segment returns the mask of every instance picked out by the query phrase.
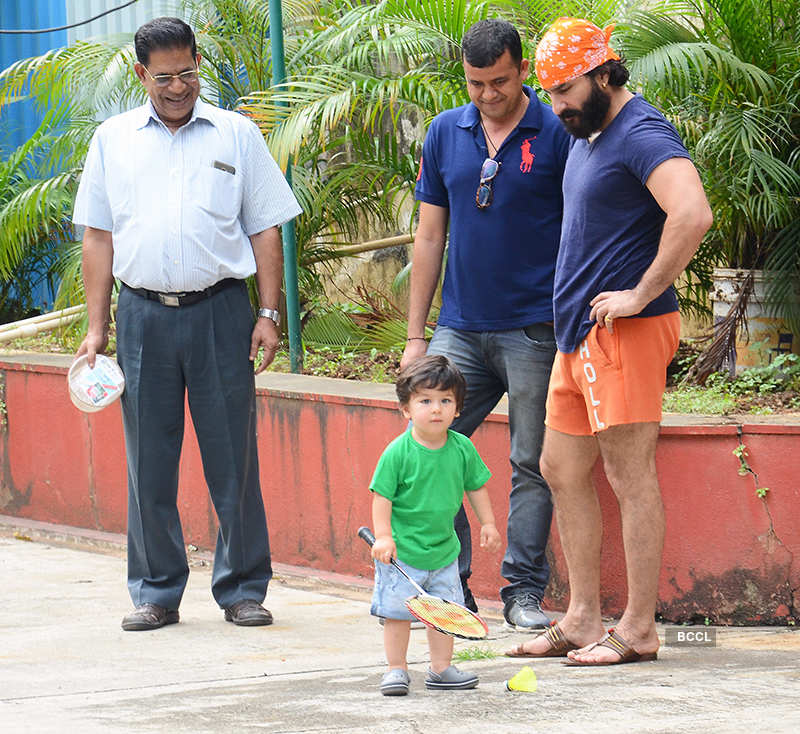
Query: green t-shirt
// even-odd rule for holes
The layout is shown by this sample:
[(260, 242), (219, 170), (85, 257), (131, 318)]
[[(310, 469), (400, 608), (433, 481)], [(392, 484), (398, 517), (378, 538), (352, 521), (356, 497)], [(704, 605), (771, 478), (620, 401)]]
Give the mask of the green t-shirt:
[(409, 429), (390, 443), (381, 456), (370, 484), (370, 490), (383, 496), (392, 502), (392, 535), (397, 548), (397, 558), (418, 569), (432, 570), (444, 567), (456, 559), (460, 551), (460, 545), (453, 526), (454, 519), (463, 501), (464, 492), (480, 489), (492, 475), (469, 438), (450, 429), (444, 446), (435, 450), (424, 447), (414, 440)]

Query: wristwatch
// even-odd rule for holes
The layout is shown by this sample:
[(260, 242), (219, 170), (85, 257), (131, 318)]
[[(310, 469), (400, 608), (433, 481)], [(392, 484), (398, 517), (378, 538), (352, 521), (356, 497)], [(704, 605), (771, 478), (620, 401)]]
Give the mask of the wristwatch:
[(274, 322), (277, 327), (280, 323), (280, 315), (279, 311), (273, 309), (263, 308), (259, 308), (257, 314), (259, 318), (269, 318)]

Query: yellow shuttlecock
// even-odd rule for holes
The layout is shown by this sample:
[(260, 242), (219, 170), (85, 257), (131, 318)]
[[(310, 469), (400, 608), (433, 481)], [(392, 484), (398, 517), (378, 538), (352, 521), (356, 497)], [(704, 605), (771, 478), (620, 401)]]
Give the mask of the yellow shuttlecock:
[(537, 688), (537, 680), (535, 672), (529, 666), (525, 666), (517, 673), (513, 677), (506, 681), (506, 688), (510, 691), (536, 692)]

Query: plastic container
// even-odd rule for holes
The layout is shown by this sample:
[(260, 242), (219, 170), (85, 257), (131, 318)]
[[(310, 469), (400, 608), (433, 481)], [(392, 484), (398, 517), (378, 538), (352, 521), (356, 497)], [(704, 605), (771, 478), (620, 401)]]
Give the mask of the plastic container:
[(94, 368), (89, 367), (87, 358), (85, 354), (76, 360), (70, 368), (68, 375), (69, 394), (74, 405), (82, 411), (87, 412), (95, 412), (103, 409), (119, 398), (124, 390), (125, 382), (123, 374), (116, 362), (112, 359), (103, 355), (97, 355)]

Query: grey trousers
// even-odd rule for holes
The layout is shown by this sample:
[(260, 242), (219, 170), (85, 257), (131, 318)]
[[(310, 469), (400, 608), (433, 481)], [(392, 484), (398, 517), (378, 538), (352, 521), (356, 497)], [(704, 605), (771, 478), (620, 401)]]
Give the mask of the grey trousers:
[[(538, 468), (544, 433), (545, 404), (551, 369), (556, 350), (553, 326), (546, 324), (535, 324), (525, 328), (500, 331), (469, 332), (438, 325), (428, 349), (428, 354), (444, 354), (454, 361), (464, 375), (467, 385), (466, 402), (451, 428), (470, 437), (507, 391), (509, 398), (510, 459), (512, 469), (507, 530), (508, 546), (500, 569), (508, 584), (500, 589), (501, 600), (506, 603), (520, 595), (531, 593), (542, 599), (550, 577), (550, 569), (546, 554), (552, 515), (551, 493)], [(471, 572), (471, 540), (469, 522), (463, 506), (453, 522), (462, 547), (459, 557), (459, 571), (465, 588)]]
[(128, 587), (134, 605), (150, 602), (171, 609), (178, 609), (189, 573), (177, 504), (178, 470), (184, 430), (184, 406), (186, 394), (200, 449), (205, 477), (219, 523), (212, 581), (212, 594), (222, 609), (245, 597), (263, 601), (272, 574), (266, 520), (259, 482), (256, 437), (255, 380), (249, 353), (254, 318), (244, 281), (190, 306), (172, 307), (139, 296), (123, 285), (119, 297), (117, 319), (117, 357), (127, 382), (121, 399), (128, 470)]

